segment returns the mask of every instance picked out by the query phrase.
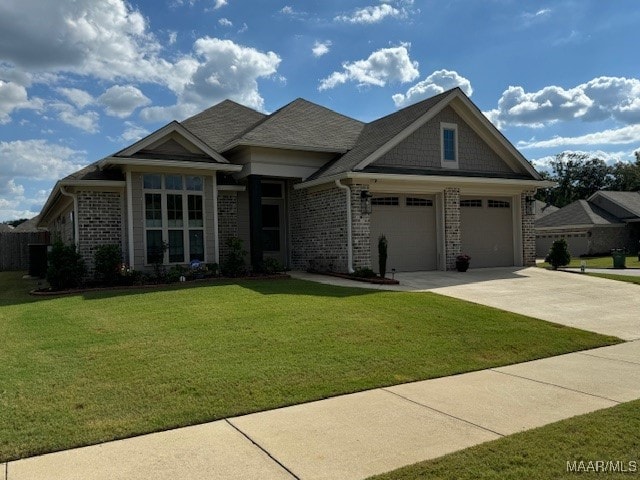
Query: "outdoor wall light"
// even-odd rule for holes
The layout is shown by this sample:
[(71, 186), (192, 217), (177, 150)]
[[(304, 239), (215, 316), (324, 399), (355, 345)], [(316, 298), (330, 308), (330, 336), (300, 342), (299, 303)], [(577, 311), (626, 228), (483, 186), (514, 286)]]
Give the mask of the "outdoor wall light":
[(372, 195), (369, 191), (365, 190), (363, 190), (360, 195), (361, 201), (361, 213), (364, 214), (370, 214), (372, 211)]
[(536, 202), (535, 198), (531, 196), (527, 196), (526, 198), (525, 196), (525, 214), (528, 215), (535, 215), (535, 206)]

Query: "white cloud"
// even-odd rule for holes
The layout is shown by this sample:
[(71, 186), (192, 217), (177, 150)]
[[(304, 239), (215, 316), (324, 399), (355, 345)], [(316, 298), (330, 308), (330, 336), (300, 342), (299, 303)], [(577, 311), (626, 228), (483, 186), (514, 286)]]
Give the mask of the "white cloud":
[(44, 103), (39, 99), (29, 99), (27, 91), (25, 87), (13, 82), (5, 82), (0, 79), (0, 124), (5, 124), (11, 121), (11, 114), (14, 110), (23, 109), (40, 109)]
[(229, 1), (225, 0), (215, 0), (213, 8), (215, 9), (219, 9), (227, 5)]
[(98, 123), (100, 118), (98, 112), (90, 111), (80, 112), (72, 105), (61, 102), (49, 104), (49, 106), (58, 112), (57, 116), (59, 120), (67, 124), (82, 130), (88, 133), (97, 133), (99, 129)]
[(279, 56), (273, 52), (261, 52), (251, 47), (242, 46), (231, 41), (208, 37), (197, 39), (194, 45), (197, 61), (193, 64), (186, 65), (184, 69), (186, 73), (183, 77), (184, 86), (178, 95), (178, 103), (172, 106), (156, 106), (144, 108), (141, 112), (141, 117), (147, 121), (156, 121), (174, 118), (181, 119), (227, 98), (260, 110), (264, 109), (264, 100), (258, 90), (258, 79), (274, 77), (281, 60)]
[(4, 196), (15, 197), (24, 197), (24, 188), (22, 185), (16, 184), (15, 179), (12, 178), (7, 180), (0, 182), (0, 195)]
[(168, 41), (169, 45), (172, 45), (176, 43), (178, 35), (178, 32), (174, 31), (170, 31), (168, 35)]
[(118, 138), (109, 140), (125, 144), (130, 144), (135, 142), (146, 136), (150, 133), (147, 129), (133, 123), (133, 122), (126, 121), (124, 124), (126, 128), (122, 134)]
[(434, 72), (425, 79), (417, 83), (408, 89), (406, 94), (399, 93), (392, 96), (394, 102), (397, 107), (403, 107), (433, 96), (456, 87), (460, 87), (467, 96), (471, 96), (473, 92), (470, 81), (456, 72), (443, 69)]
[(142, 93), (138, 88), (131, 86), (121, 86), (117, 85), (109, 88), (97, 100), (106, 107), (106, 111), (108, 115), (124, 118), (130, 116), (137, 108), (149, 105), (152, 101)]
[(600, 132), (596, 132), (573, 137), (563, 137), (557, 136), (547, 140), (534, 140), (518, 142), (518, 148), (522, 149), (539, 148), (554, 148), (568, 146), (595, 145), (603, 145), (640, 143), (640, 124), (631, 125), (616, 129), (608, 129)]
[(16, 177), (24, 177), (36, 180), (57, 180), (80, 168), (86, 164), (86, 152), (72, 149), (68, 147), (52, 143), (42, 139), (28, 140), (0, 141), (0, 180), (8, 181)]
[(94, 99), (91, 94), (83, 90), (75, 88), (59, 88), (55, 89), (70, 101), (77, 107), (81, 109), (93, 103)]
[(366, 59), (350, 63), (345, 61), (342, 65), (344, 71), (334, 72), (328, 77), (322, 79), (318, 89), (321, 91), (333, 88), (349, 81), (355, 82), (360, 86), (368, 85), (385, 86), (387, 82), (396, 82), (404, 83), (412, 81), (419, 76), (418, 62), (410, 60), (407, 44), (398, 47), (384, 48), (374, 52)]
[(234, 25), (233, 24), (229, 19), (225, 18), (220, 18), (218, 21), (218, 23), (222, 26), (226, 27), (230, 27)]
[(379, 5), (369, 6), (356, 10), (350, 14), (346, 15), (339, 15), (334, 18), (335, 21), (345, 22), (355, 24), (368, 24), (379, 23), (388, 17), (393, 18), (406, 18), (408, 12), (404, 9), (399, 9), (394, 7), (388, 3), (383, 3)]
[(332, 44), (332, 42), (328, 40), (323, 42), (317, 41), (315, 41), (314, 46), (312, 49), (312, 54), (313, 52), (314, 57), (320, 57), (328, 53)]
[(536, 92), (525, 92), (522, 87), (510, 86), (502, 95), (498, 103), (498, 108), (485, 113), (489, 118), (500, 126), (507, 125), (541, 127), (548, 123), (578, 119), (588, 121), (611, 119), (630, 124), (640, 122), (640, 80), (635, 78), (613, 77), (598, 77), (568, 90), (557, 86), (548, 86)]

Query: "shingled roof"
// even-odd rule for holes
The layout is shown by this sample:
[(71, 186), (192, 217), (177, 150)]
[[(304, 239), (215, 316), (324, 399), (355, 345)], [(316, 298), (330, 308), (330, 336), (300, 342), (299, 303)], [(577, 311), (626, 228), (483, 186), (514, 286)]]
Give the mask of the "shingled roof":
[(345, 152), (353, 146), (364, 125), (362, 122), (337, 113), (327, 108), (300, 98), (298, 98), (250, 127), (223, 147), (221, 152), (240, 145), (252, 145), (281, 148), (286, 148), (335, 152)]
[(625, 219), (634, 218), (640, 218), (640, 192), (612, 191), (605, 191), (601, 190), (592, 195), (589, 200), (594, 197), (599, 196), (606, 198), (610, 200), (619, 206), (624, 210), (628, 212), (628, 215), (624, 216)]
[(124, 174), (118, 170), (112, 169), (100, 169), (98, 165), (101, 160), (90, 164), (83, 168), (63, 178), (62, 182), (71, 180), (72, 181), (83, 181), (87, 180), (94, 181), (125, 181)]
[(181, 122), (181, 124), (216, 151), (221, 151), (222, 147), (254, 125), (266, 118), (266, 115), (252, 109), (239, 104), (230, 100), (225, 100)]
[(612, 215), (596, 205), (590, 203), (586, 200), (578, 200), (554, 212), (535, 221), (535, 228), (554, 227), (567, 227), (581, 225), (590, 225), (594, 226), (601, 225), (608, 225), (621, 223), (620, 219)]

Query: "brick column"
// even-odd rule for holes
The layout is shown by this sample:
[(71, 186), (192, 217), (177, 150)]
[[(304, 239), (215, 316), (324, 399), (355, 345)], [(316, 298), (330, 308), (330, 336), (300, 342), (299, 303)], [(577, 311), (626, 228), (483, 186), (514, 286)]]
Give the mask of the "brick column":
[(530, 215), (526, 213), (527, 208), (526, 201), (526, 197), (533, 197), (536, 191), (532, 190), (521, 193), (522, 242), (523, 248), (523, 266), (535, 266), (536, 252), (536, 242), (534, 228), (535, 215), (533, 211)]
[(223, 262), (228, 252), (227, 242), (229, 238), (238, 237), (238, 231), (237, 197), (237, 193), (232, 191), (228, 192), (219, 192), (218, 199), (218, 229), (219, 251), (220, 262)]
[(351, 186), (352, 239), (353, 255), (353, 265), (354, 269), (363, 268), (371, 268), (371, 252), (370, 248), (371, 242), (377, 242), (377, 239), (370, 239), (370, 214), (362, 212), (361, 192), (370, 190), (368, 185), (355, 184)]
[(461, 253), (460, 209), (460, 188), (447, 187), (444, 191), (443, 199), (444, 205), (444, 217), (446, 263), (446, 270), (454, 270), (455, 266), (456, 256)]

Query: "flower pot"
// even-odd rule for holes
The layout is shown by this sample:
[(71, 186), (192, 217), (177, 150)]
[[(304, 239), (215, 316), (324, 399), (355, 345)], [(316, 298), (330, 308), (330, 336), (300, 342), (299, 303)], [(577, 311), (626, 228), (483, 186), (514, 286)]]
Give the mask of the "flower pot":
[(465, 272), (468, 270), (469, 266), (469, 262), (466, 262), (456, 261), (456, 267), (457, 271), (461, 272)]

